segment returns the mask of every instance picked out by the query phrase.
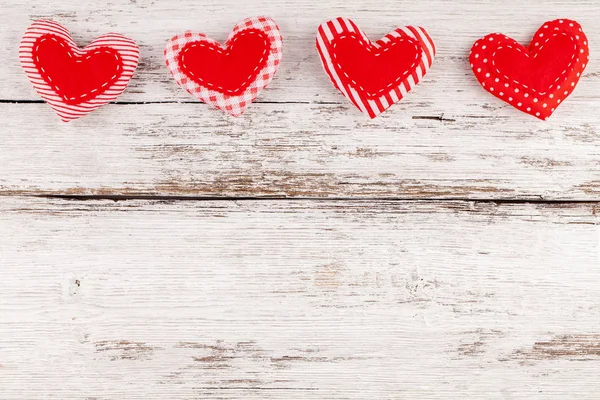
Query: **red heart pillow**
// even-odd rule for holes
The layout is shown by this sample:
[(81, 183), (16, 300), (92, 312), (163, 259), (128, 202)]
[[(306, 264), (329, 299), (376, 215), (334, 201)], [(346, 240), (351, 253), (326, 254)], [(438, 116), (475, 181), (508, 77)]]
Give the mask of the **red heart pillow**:
[(470, 58), (471, 67), (480, 84), (490, 93), (520, 110), (544, 120), (548, 118), (565, 99), (572, 93), (588, 63), (589, 52), (587, 39), (580, 26), (577, 22), (565, 19), (545, 23), (536, 33), (528, 48), (526, 48), (507, 36), (497, 33), (488, 35), (476, 41), (471, 51)]
[(177, 83), (203, 102), (210, 104), (234, 116), (241, 115), (273, 78), (279, 66), (282, 55), (282, 39), (278, 27), (272, 19), (264, 17), (257, 17), (244, 20), (235, 26), (224, 47), (217, 42), (200, 33), (187, 32), (175, 36), (168, 41), (164, 51), (166, 63)]
[(114, 100), (124, 91), (138, 64), (139, 50), (134, 41), (116, 33), (109, 33), (96, 39), (84, 49), (79, 49), (72, 39), (70, 33), (57, 22), (40, 20), (34, 22), (27, 30), (22, 39), (19, 50), (21, 64), (38, 94), (54, 109), (63, 121), (67, 122), (80, 117)]
[(352, 20), (344, 18), (337, 18), (321, 25), (318, 30), (317, 47), (325, 70), (335, 87), (355, 105), (358, 109), (374, 118), (399, 101), (421, 80), (432, 64), (435, 54), (435, 45), (424, 28), (410, 26), (394, 30), (376, 42), (371, 42)]

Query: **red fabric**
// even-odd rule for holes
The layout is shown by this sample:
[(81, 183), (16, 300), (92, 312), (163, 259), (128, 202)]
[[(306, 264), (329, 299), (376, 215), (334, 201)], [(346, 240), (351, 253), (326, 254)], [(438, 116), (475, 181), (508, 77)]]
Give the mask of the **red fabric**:
[(23, 69), (36, 91), (59, 116), (63, 121), (68, 122), (81, 117), (113, 101), (125, 90), (137, 67), (139, 56), (139, 49), (133, 40), (117, 33), (108, 33), (98, 37), (84, 48), (79, 48), (66, 28), (55, 22), (47, 20), (37, 20), (32, 23), (23, 35), (19, 48), (19, 58)]
[(565, 19), (545, 23), (534, 36), (527, 49), (512, 39), (500, 34), (491, 34), (479, 40), (474, 44), (470, 56), (471, 66), (478, 80), (487, 91), (524, 112), (546, 120), (572, 92), (577, 84), (587, 64), (589, 55), (587, 38), (577, 22)]
[(389, 91), (400, 83), (416, 70), (421, 56), (422, 48), (416, 41), (408, 37), (402, 36), (397, 37), (377, 48), (366, 42), (356, 32), (338, 37), (333, 44), (334, 49), (332, 53), (333, 61), (338, 64), (342, 72), (342, 81), (346, 84), (350, 83), (354, 84), (359, 93), (370, 98), (376, 98)]
[[(191, 94), (203, 102), (211, 105), (235, 117), (242, 115), (249, 106), (273, 79), (280, 65), (283, 51), (283, 41), (277, 24), (269, 17), (259, 16), (245, 19), (235, 25), (224, 45), (199, 32), (187, 31), (176, 35), (167, 41), (164, 50), (165, 62), (176, 82)], [(188, 53), (181, 57), (184, 50)]]
[(237, 33), (230, 42), (228, 47), (224, 49), (218, 44), (209, 41), (193, 42), (186, 44), (179, 56), (179, 65), (182, 71), (198, 84), (225, 94), (234, 96), (242, 94), (256, 78), (261, 70), (266, 66), (271, 42), (266, 33), (256, 29), (247, 29)]
[(351, 19), (339, 17), (319, 25), (316, 44), (324, 69), (334, 86), (360, 110), (371, 118), (375, 118), (396, 103), (403, 99), (420, 81), (432, 65), (435, 54), (435, 44), (424, 28), (409, 26), (395, 29), (379, 40), (372, 42)]
[(40, 36), (34, 45), (32, 52), (33, 60), (45, 82), (62, 98), (66, 104), (75, 105), (95, 98), (102, 94), (118, 80), (123, 71), (123, 67), (121, 57), (117, 51), (108, 47), (102, 47), (80, 54), (75, 54), (64, 39), (52, 34)]

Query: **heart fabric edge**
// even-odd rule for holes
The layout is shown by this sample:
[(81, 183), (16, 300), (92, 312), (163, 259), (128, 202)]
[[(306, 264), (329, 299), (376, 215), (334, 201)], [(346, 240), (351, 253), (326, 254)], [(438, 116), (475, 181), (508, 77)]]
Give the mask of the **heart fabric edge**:
[[(436, 52), (435, 44), (425, 29), (421, 27), (406, 26), (395, 29), (376, 42), (372, 42), (364, 32), (351, 20), (347, 18), (339, 17), (319, 25), (317, 36), (316, 45), (323, 67), (333, 85), (362, 112), (368, 115), (371, 119), (375, 118), (405, 97), (422, 79), (432, 65)], [(420, 54), (412, 70), (406, 71), (405, 78), (398, 82), (391, 85), (390, 90), (377, 97), (368, 96), (360, 91), (357, 83), (344, 73), (343, 66), (334, 61), (335, 43), (336, 39), (349, 34), (358, 36), (365, 45), (376, 51), (385, 48), (386, 44), (396, 40), (408, 40), (420, 49)]]
[[(66, 28), (56, 22), (48, 20), (36, 20), (28, 28), (22, 38), (19, 49), (19, 56), (22, 67), (36, 91), (60, 117), (62, 121), (68, 122), (81, 117), (116, 99), (125, 90), (137, 67), (139, 60), (139, 48), (133, 40), (117, 33), (108, 33), (94, 39), (89, 45), (83, 48), (79, 48)], [(42, 37), (54, 38), (71, 56), (82, 57), (91, 52), (109, 49), (117, 54), (120, 67), (118, 76), (104, 83), (103, 87), (92, 89), (87, 93), (89, 100), (84, 100), (86, 96), (68, 103), (63, 96), (59, 94), (51, 79), (44, 72), (43, 62), (38, 57), (34, 57), (35, 46)], [(85, 77), (75, 76), (75, 79), (85, 79)], [(95, 89), (98, 93), (92, 93)]]
[[(270, 83), (277, 71), (281, 62), (283, 42), (279, 28), (272, 18), (261, 16), (245, 19), (237, 24), (230, 33), (224, 46), (202, 33), (188, 31), (174, 36), (167, 41), (164, 51), (164, 56), (167, 67), (179, 86), (183, 87), (187, 91), (202, 102), (209, 104), (235, 117), (242, 115), (247, 108)], [(253, 79), (240, 94), (229, 94), (200, 83), (188, 75), (180, 65), (180, 52), (188, 45), (192, 43), (203, 43), (209, 46), (226, 51), (238, 35), (248, 30), (259, 31), (265, 34), (270, 44), (266, 61), (263, 66), (259, 68)]]
[[(510, 37), (500, 33), (493, 33), (477, 40), (472, 47), (469, 57), (471, 69), (481, 86), (488, 92), (519, 110), (542, 120), (547, 120), (574, 90), (578, 83), (589, 61), (589, 53), (588, 40), (580, 24), (575, 21), (567, 19), (559, 19), (546, 22), (537, 30), (528, 46), (523, 46)], [(498, 50), (507, 47), (524, 53), (529, 57), (537, 57), (549, 41), (557, 35), (563, 35), (573, 42), (573, 52), (570, 63), (546, 90), (540, 91), (527, 84), (505, 74), (495, 65), (495, 59)]]

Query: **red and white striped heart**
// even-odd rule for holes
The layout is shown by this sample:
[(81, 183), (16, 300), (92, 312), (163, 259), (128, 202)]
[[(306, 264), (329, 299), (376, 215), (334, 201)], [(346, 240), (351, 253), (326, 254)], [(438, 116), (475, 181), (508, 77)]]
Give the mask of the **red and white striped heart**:
[(139, 49), (133, 40), (116, 33), (109, 33), (99, 37), (83, 49), (78, 48), (67, 29), (54, 21), (38, 20), (29, 27), (22, 38), (19, 51), (21, 64), (29, 79), (38, 93), (65, 122), (79, 118), (116, 99), (125, 89), (138, 65)]
[(173, 37), (167, 42), (164, 52), (166, 63), (177, 83), (201, 101), (222, 110), (235, 117), (240, 116), (272, 80), (279, 67), (282, 55), (282, 39), (278, 26), (271, 18), (263, 17), (247, 18), (235, 26), (224, 47), (202, 34), (188, 31)]
[(435, 55), (435, 45), (424, 28), (408, 26), (394, 30), (378, 41), (372, 43), (353, 21), (345, 18), (337, 18), (321, 25), (318, 30), (317, 47), (325, 70), (336, 88), (363, 112), (374, 118), (402, 99), (423, 77), (431, 66)]

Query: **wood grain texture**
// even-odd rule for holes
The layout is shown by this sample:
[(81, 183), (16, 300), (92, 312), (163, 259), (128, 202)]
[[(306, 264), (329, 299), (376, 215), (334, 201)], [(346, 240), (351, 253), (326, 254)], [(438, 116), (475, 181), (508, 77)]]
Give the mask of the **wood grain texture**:
[(498, 205), (469, 202), (375, 202), (361, 201), (121, 202), (97, 201), (79, 202), (4, 197), (0, 201), (0, 257), (3, 272), (0, 281), (0, 385), (3, 400), (40, 399), (348, 399), (595, 399), (600, 388), (596, 373), (600, 367), (600, 222), (597, 204), (535, 205)]
[[(0, 4), (0, 211), (0, 400), (325, 399), (384, 399), (597, 400), (600, 364), (600, 121), (600, 58), (593, 49), (600, 40), (598, 1), (462, 1), (206, 0), (139, 0), (32, 2), (16, 0)], [(51, 18), (67, 26), (81, 45), (108, 31), (118, 31), (137, 40), (143, 53), (140, 69), (120, 101), (66, 126), (36, 97), (17, 61), (18, 39), (33, 19)], [(591, 41), (591, 62), (577, 90), (550, 121), (543, 123), (520, 113), (483, 92), (470, 72), (466, 56), (474, 40), (490, 32), (502, 31), (525, 44), (543, 21), (561, 17), (579, 20)], [(198, 103), (173, 83), (162, 60), (163, 43), (174, 34), (192, 28), (223, 41), (236, 21), (261, 13), (272, 17), (280, 24), (285, 42), (283, 65), (274, 81), (242, 118), (233, 119)], [(322, 69), (313, 43), (318, 24), (338, 16), (351, 17), (374, 39), (403, 24), (424, 25), (436, 42), (439, 54), (431, 71), (407, 98), (373, 122), (360, 114), (333, 89)], [(67, 201), (37, 196), (165, 196), (164, 201)], [(288, 200), (182, 201), (181, 197), (283, 197)]]
[[(475, 122), (414, 121), (407, 117), (396, 118), (390, 115), (375, 123), (357, 123), (336, 105), (294, 105), (293, 109), (281, 110), (281, 105), (267, 104), (255, 105), (261, 112), (247, 120), (231, 122), (226, 115), (216, 114), (209, 118), (195, 112), (196, 105), (190, 104), (121, 106), (127, 113), (112, 115), (110, 125), (104, 121), (107, 116), (100, 111), (73, 125), (42, 125), (21, 110), (34, 109), (43, 114), (46, 105), (4, 105), (14, 115), (3, 135), (0, 183), (3, 194), (139, 195), (337, 197), (473, 198), (598, 199), (597, 181), (600, 177), (600, 148), (593, 131), (584, 136), (566, 124), (553, 122), (557, 128), (533, 133), (523, 131), (523, 125), (534, 126), (540, 122), (510, 120), (496, 121), (486, 128)], [(596, 124), (591, 107), (587, 124)]]
[[(107, 30), (117, 30), (138, 40), (142, 50), (140, 69), (120, 102), (168, 102), (157, 104), (113, 104), (71, 125), (63, 125), (46, 105), (34, 103), (0, 104), (0, 123), (3, 127), (0, 149), (0, 194), (51, 194), (139, 195), (336, 197), (597, 200), (600, 189), (600, 159), (598, 110), (600, 106), (600, 62), (592, 44), (600, 41), (598, 2), (549, 0), (527, 4), (517, 1), (434, 1), (406, 2), (370, 0), (357, 2), (272, 0), (268, 1), (138, 1), (88, 2), (65, 0), (59, 4), (18, 1), (5, 5), (0, 17), (0, 57), (7, 61), (0, 66), (0, 92), (6, 101), (31, 101), (37, 98), (21, 70), (16, 55), (19, 37), (33, 18), (52, 18), (66, 25), (82, 45)], [(557, 17), (574, 18), (582, 24), (592, 45), (590, 64), (577, 90), (548, 123), (541, 122), (522, 114), (484, 92), (472, 76), (466, 56), (474, 40), (492, 31), (501, 31), (526, 44), (542, 22)], [(222, 41), (236, 21), (258, 13), (269, 14), (280, 24), (285, 40), (283, 64), (274, 82), (242, 118), (235, 120), (196, 102), (171, 80), (161, 55), (166, 38), (185, 29), (201, 30)], [(438, 45), (438, 56), (431, 71), (408, 97), (377, 120), (369, 121), (333, 89), (321, 67), (314, 45), (316, 27), (324, 20), (342, 15), (351, 17), (375, 39), (399, 24), (425, 25)]]

